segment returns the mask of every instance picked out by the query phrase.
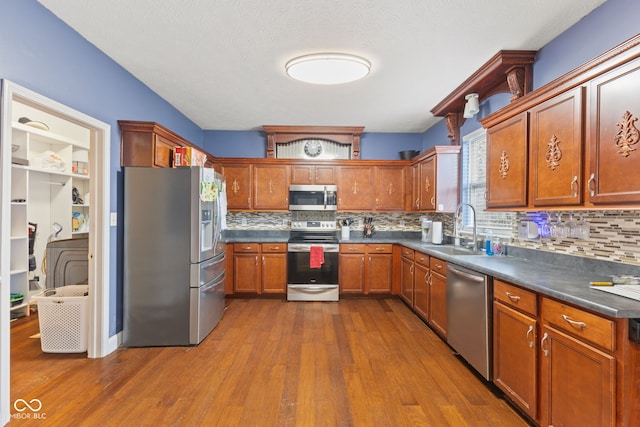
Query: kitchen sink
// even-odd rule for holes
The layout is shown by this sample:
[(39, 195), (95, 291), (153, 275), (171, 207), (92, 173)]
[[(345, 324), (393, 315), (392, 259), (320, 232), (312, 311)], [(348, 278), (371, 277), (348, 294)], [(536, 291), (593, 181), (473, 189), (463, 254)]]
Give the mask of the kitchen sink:
[(453, 246), (430, 246), (429, 249), (433, 251), (449, 255), (481, 255), (484, 253), (481, 251), (477, 251), (475, 252), (469, 249)]

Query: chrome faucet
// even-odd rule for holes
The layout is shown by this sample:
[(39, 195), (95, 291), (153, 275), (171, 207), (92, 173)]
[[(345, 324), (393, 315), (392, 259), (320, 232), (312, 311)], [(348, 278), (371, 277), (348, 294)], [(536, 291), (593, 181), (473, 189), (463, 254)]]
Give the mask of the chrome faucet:
[(476, 213), (474, 208), (471, 204), (465, 203), (461, 203), (457, 205), (455, 212), (454, 228), (454, 232), (455, 246), (460, 246), (460, 239), (458, 227), (459, 215), (462, 210), (463, 206), (468, 206), (471, 210), (473, 214), (473, 238), (472, 245), (473, 251), (477, 251), (477, 222)]

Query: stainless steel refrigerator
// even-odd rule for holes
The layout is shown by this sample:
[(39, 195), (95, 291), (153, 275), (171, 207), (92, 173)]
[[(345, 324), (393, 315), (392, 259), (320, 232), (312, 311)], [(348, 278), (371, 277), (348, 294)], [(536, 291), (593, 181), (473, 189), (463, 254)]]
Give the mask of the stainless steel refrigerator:
[(125, 167), (124, 172), (124, 243), (123, 344), (130, 347), (197, 345), (217, 326), (224, 312), (225, 248), (221, 236), (226, 197), (224, 177), (207, 168), (195, 167), (163, 168)]

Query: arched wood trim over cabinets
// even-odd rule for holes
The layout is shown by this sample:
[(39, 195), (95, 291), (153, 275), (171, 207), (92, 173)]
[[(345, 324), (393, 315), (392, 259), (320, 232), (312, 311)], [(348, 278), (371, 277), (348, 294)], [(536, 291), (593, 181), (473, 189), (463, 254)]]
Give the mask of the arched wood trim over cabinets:
[(267, 139), (266, 158), (276, 158), (276, 145), (304, 139), (320, 139), (334, 141), (340, 144), (351, 145), (351, 159), (360, 159), (360, 137), (365, 127), (336, 127), (314, 126), (271, 126), (265, 125), (263, 128), (267, 135)]
[(452, 145), (460, 145), (460, 128), (465, 122), (463, 115), (466, 101), (465, 96), (471, 93), (478, 93), (480, 101), (494, 94), (507, 92), (511, 93), (511, 102), (525, 95), (532, 90), (533, 67), (536, 51), (525, 51), (501, 50), (493, 57), (430, 111), (434, 116), (445, 117), (449, 138)]

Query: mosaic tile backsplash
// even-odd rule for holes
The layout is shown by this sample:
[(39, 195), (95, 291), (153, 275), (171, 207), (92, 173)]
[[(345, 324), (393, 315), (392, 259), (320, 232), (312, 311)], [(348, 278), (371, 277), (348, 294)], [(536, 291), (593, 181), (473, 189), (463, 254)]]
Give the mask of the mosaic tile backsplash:
[[(511, 227), (511, 236), (509, 245), (526, 248), (636, 265), (640, 265), (640, 211), (567, 211), (563, 212), (515, 212)], [(454, 214), (424, 213), (349, 213), (340, 212), (335, 214), (338, 221), (349, 217), (354, 220), (353, 231), (362, 230), (362, 226), (358, 226), (358, 221), (366, 216), (373, 216), (376, 230), (383, 231), (420, 231), (421, 216), (425, 216), (434, 221), (442, 221), (445, 236), (453, 237)], [(231, 212), (227, 214), (228, 228), (232, 230), (289, 230), (291, 217), (289, 212)], [(537, 224), (540, 229), (550, 216), (556, 221), (558, 215), (566, 223), (572, 214), (575, 223), (581, 218), (588, 226), (589, 234), (588, 238), (578, 237), (541, 237), (533, 238), (519, 237), (519, 231), (525, 222), (530, 221)]]

